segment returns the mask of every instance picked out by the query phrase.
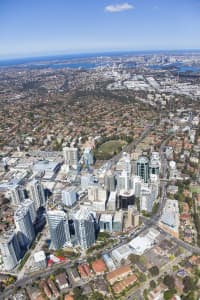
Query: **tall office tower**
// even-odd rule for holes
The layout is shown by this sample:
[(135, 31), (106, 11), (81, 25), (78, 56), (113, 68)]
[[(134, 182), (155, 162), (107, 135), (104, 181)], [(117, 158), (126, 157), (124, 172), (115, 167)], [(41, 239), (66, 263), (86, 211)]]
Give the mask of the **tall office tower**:
[(91, 201), (102, 201), (106, 202), (107, 200), (107, 191), (105, 190), (100, 186), (96, 185), (97, 186), (90, 186), (88, 189), (88, 200)]
[(129, 191), (127, 190), (131, 189), (131, 178), (128, 172), (124, 171), (119, 175), (118, 174), (117, 181), (117, 186), (118, 190), (122, 190)]
[(118, 192), (114, 191), (110, 193), (107, 204), (107, 210), (111, 211), (115, 211), (116, 210), (117, 198), (117, 193)]
[(116, 182), (114, 174), (109, 170), (105, 176), (104, 179), (104, 187), (106, 190), (110, 192), (115, 191), (116, 186)]
[(71, 168), (75, 169), (76, 171), (78, 168), (78, 148), (68, 147), (64, 147), (63, 150), (64, 162), (68, 170)]
[(122, 154), (122, 158), (117, 162), (116, 166), (116, 170), (119, 171), (125, 171), (130, 174), (131, 174), (131, 159), (129, 154), (125, 152)]
[(15, 186), (11, 188), (10, 192), (11, 200), (13, 205), (20, 205), (20, 203), (24, 201), (25, 197), (25, 192), (22, 186), (18, 185), (15, 185)]
[(128, 221), (127, 223), (128, 227), (133, 226), (133, 227), (137, 227), (139, 224), (139, 218), (140, 214), (137, 210), (135, 206), (131, 205), (129, 206), (128, 207)]
[(32, 242), (35, 237), (35, 233), (32, 221), (31, 220), (31, 216), (28, 208), (22, 205), (23, 206), (19, 206), (14, 215), (14, 220), (16, 227), (17, 230), (19, 234), (19, 238), (20, 244), (22, 247), (27, 248), (31, 245)]
[(100, 230), (102, 232), (106, 231), (108, 232), (112, 232), (113, 222), (113, 216), (110, 214), (101, 214), (99, 222)]
[(140, 211), (145, 210), (143, 211), (151, 212), (153, 207), (154, 200), (156, 199), (156, 191), (153, 190), (152, 187), (144, 184), (145, 185), (142, 185), (140, 196)]
[(95, 221), (93, 216), (90, 211), (86, 208), (82, 208), (76, 212), (73, 219), (74, 221), (75, 235), (82, 249), (86, 249), (88, 248), (95, 243)]
[(122, 232), (123, 228), (123, 212), (119, 211), (115, 213), (113, 220), (113, 231), (116, 232)]
[(26, 207), (29, 211), (32, 223), (34, 223), (36, 219), (36, 213), (35, 204), (33, 200), (27, 198), (27, 200), (26, 198), (22, 204), (22, 206)]
[(149, 160), (148, 158), (144, 156), (140, 156), (138, 160), (137, 161), (137, 175), (141, 177), (144, 181), (146, 183), (148, 182), (149, 178)]
[(39, 181), (35, 179), (29, 183), (29, 189), (31, 201), (32, 200), (34, 201), (36, 210), (41, 207), (44, 207), (46, 202), (44, 189), (40, 181)]
[(62, 203), (67, 206), (69, 207), (73, 206), (73, 205), (77, 200), (77, 194), (76, 189), (78, 189), (74, 186), (71, 186), (62, 191)]
[(85, 166), (88, 167), (94, 164), (94, 161), (93, 152), (91, 148), (85, 148), (84, 152), (83, 153), (83, 157)]
[(151, 154), (149, 169), (150, 167), (150, 174), (154, 174), (158, 175), (160, 170), (161, 165), (160, 161), (160, 157), (158, 152), (152, 152), (152, 156)]
[(66, 213), (63, 211), (56, 210), (52, 210), (47, 212), (47, 218), (48, 224), (51, 240), (51, 246), (53, 250), (59, 249), (66, 245), (71, 245), (71, 240), (70, 236), (68, 219)]
[(122, 190), (121, 190), (119, 194), (118, 201), (118, 207), (119, 209), (123, 209), (127, 210), (129, 205), (134, 205), (135, 200), (135, 196), (134, 195), (133, 190), (126, 191)]
[(5, 270), (9, 271), (13, 269), (18, 263), (21, 258), (21, 251), (19, 243), (17, 237), (16, 233), (12, 231), (8, 232), (7, 232), (1, 237), (0, 242), (0, 247), (4, 265)]
[(132, 178), (132, 185), (135, 197), (139, 197), (140, 195), (141, 188), (143, 181), (140, 177), (141, 176), (134, 175)]
[(88, 173), (81, 175), (81, 187), (82, 189), (86, 189), (90, 186), (94, 184), (94, 178), (92, 174), (86, 174)]

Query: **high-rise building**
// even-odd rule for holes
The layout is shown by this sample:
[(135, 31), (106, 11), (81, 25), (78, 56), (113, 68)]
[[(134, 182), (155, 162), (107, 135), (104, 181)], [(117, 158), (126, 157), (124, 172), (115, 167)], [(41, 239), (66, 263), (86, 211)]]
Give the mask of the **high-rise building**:
[(36, 213), (35, 204), (33, 200), (27, 198), (27, 200), (26, 198), (22, 204), (22, 206), (27, 207), (29, 211), (32, 223), (34, 223), (36, 219)]
[(133, 205), (135, 202), (135, 197), (133, 191), (134, 190), (125, 191), (121, 190), (119, 194), (118, 204), (118, 208), (121, 209), (123, 209), (127, 210), (129, 205)]
[(29, 183), (29, 186), (30, 198), (34, 201), (36, 210), (41, 207), (44, 207), (46, 202), (44, 189), (40, 181), (35, 179)]
[(64, 147), (63, 150), (64, 162), (68, 170), (71, 168), (75, 169), (76, 171), (78, 168), (78, 148), (70, 147)]
[(52, 210), (47, 212), (47, 218), (48, 224), (51, 240), (51, 245), (52, 249), (59, 249), (66, 245), (70, 245), (71, 244), (71, 240), (70, 236), (68, 219), (66, 213), (63, 211), (56, 210)]
[(153, 207), (154, 202), (156, 198), (156, 191), (151, 187), (153, 186), (149, 186), (146, 184), (144, 184), (141, 189), (140, 198), (140, 211), (145, 210), (143, 211), (151, 212)]
[(125, 171), (129, 174), (131, 174), (131, 170), (132, 168), (131, 163), (131, 159), (129, 154), (125, 152), (122, 155), (121, 159), (117, 162), (116, 169), (118, 171)]
[(81, 187), (82, 189), (86, 189), (90, 186), (94, 184), (94, 178), (92, 174), (86, 174), (88, 173), (81, 175)]
[(139, 197), (140, 195), (141, 188), (143, 181), (140, 177), (141, 176), (134, 175), (132, 178), (132, 185), (135, 197)]
[(115, 213), (113, 220), (113, 231), (116, 232), (122, 232), (123, 228), (123, 212), (119, 211)]
[(73, 205), (77, 200), (77, 196), (76, 187), (71, 186), (66, 189), (62, 191), (62, 200), (63, 204), (69, 207), (73, 206)]
[(151, 156), (149, 168), (150, 168), (150, 174), (154, 174), (158, 175), (160, 171), (160, 165), (161, 167), (160, 161), (160, 157), (158, 152), (152, 152), (152, 155)]
[(35, 237), (35, 233), (32, 221), (31, 220), (31, 216), (28, 208), (22, 205), (23, 206), (19, 206), (14, 215), (14, 219), (17, 231), (18, 231), (19, 238), (20, 244), (22, 247), (27, 248), (30, 246)]
[(116, 210), (117, 200), (117, 193), (118, 192), (114, 191), (110, 193), (107, 204), (107, 210), (111, 211), (115, 211)]
[(75, 234), (76, 238), (82, 249), (86, 249), (93, 245), (95, 242), (95, 222), (94, 217), (90, 211), (86, 208), (81, 208), (81, 209), (77, 211), (74, 215), (74, 222)]
[(110, 214), (101, 214), (99, 222), (100, 230), (102, 232), (106, 231), (107, 232), (112, 232), (112, 230), (113, 216)]
[(21, 251), (19, 243), (17, 237), (16, 233), (12, 231), (8, 232), (7, 232), (1, 237), (0, 241), (0, 245), (1, 253), (3, 260), (5, 270), (9, 271), (16, 267), (16, 266), (21, 258)]
[(137, 227), (139, 224), (139, 218), (140, 214), (137, 210), (135, 206), (131, 205), (129, 206), (128, 207), (128, 219), (127, 226), (130, 227), (130, 226)]
[(12, 187), (10, 191), (11, 201), (13, 205), (19, 205), (24, 201), (25, 197), (25, 192), (23, 187), (19, 185), (14, 185), (16, 186)]
[(107, 191), (100, 186), (96, 185), (97, 186), (90, 186), (88, 189), (88, 200), (93, 201), (102, 201), (106, 202), (107, 198)]
[(84, 152), (83, 153), (83, 157), (85, 166), (88, 167), (89, 167), (89, 166), (94, 164), (94, 161), (93, 152), (91, 148), (85, 148)]
[(131, 178), (128, 172), (124, 171), (117, 177), (117, 186), (118, 190), (122, 190), (129, 191), (127, 190), (131, 189)]
[(110, 171), (108, 171), (104, 178), (104, 189), (105, 189), (110, 192), (115, 191), (116, 185), (115, 175)]
[(149, 159), (145, 156), (140, 156), (138, 160), (137, 161), (137, 175), (141, 177), (144, 181), (146, 183), (148, 182), (149, 178)]

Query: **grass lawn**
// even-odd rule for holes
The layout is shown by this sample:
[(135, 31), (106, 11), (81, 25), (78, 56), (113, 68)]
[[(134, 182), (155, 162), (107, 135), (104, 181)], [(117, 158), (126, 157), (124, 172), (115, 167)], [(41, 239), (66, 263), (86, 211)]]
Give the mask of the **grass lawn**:
[(122, 150), (123, 146), (124, 146), (128, 143), (126, 141), (120, 140), (111, 140), (109, 141), (108, 141), (99, 146), (99, 147), (96, 152), (96, 158), (99, 159), (108, 159), (112, 157), (114, 155), (118, 153)]
[(192, 193), (200, 193), (200, 186), (196, 185), (198, 186), (190, 186), (190, 189)]

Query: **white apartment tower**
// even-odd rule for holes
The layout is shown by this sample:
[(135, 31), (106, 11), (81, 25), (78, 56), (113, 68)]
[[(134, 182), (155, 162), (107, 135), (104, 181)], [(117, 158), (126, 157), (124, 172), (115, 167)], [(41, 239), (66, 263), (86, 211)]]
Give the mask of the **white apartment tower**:
[(4, 267), (6, 271), (9, 271), (16, 267), (21, 257), (21, 251), (19, 243), (17, 237), (16, 233), (12, 231), (8, 232), (7, 232), (1, 237), (0, 241), (0, 245), (1, 253), (3, 259)]
[(86, 249), (93, 245), (95, 242), (95, 225), (94, 218), (90, 211), (86, 208), (82, 208), (76, 212), (74, 216), (74, 221), (75, 235), (82, 249)]
[(63, 211), (56, 210), (52, 210), (47, 212), (47, 218), (48, 224), (51, 240), (51, 245), (52, 249), (57, 250), (55, 249), (60, 249), (64, 246), (67, 245), (71, 245), (71, 242), (69, 228), (68, 219), (66, 213)]
[(28, 209), (29, 211), (32, 223), (34, 223), (36, 219), (36, 213), (35, 204), (33, 200), (26, 198), (28, 199), (25, 199), (22, 205)]
[(30, 198), (34, 201), (36, 210), (41, 207), (44, 207), (46, 202), (44, 189), (40, 181), (39, 181), (35, 179), (34, 180), (30, 182), (29, 186)]
[(14, 185), (16, 186), (12, 187), (10, 191), (11, 201), (13, 205), (19, 205), (24, 201), (25, 197), (25, 193), (23, 187), (19, 185)]
[(63, 150), (64, 162), (68, 170), (71, 168), (75, 169), (76, 171), (78, 168), (78, 148), (70, 147), (64, 147)]
[(32, 221), (31, 220), (31, 216), (28, 208), (24, 206), (19, 206), (14, 215), (14, 220), (16, 227), (17, 230), (19, 234), (19, 237), (20, 245), (25, 248), (28, 248), (31, 244), (35, 237), (35, 233)]

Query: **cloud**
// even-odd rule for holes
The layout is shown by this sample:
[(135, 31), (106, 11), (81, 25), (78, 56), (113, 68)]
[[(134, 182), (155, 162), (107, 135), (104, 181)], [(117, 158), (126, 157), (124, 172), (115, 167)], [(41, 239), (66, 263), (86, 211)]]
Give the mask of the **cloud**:
[(127, 3), (121, 3), (123, 4), (109, 5), (105, 7), (105, 11), (112, 13), (119, 12), (129, 10), (135, 9), (133, 8), (135, 7), (131, 4)]

